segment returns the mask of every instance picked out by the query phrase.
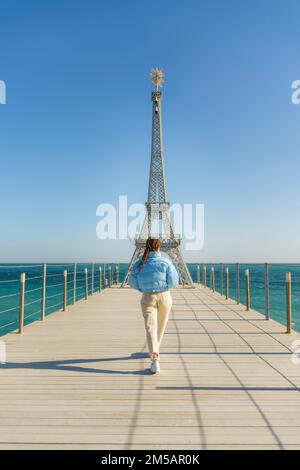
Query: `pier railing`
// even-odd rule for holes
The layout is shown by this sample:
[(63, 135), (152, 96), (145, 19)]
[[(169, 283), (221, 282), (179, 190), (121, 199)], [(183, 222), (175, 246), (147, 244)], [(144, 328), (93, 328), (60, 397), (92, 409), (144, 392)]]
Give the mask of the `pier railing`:
[(100, 293), (106, 288), (119, 286), (119, 264), (110, 265), (93, 263), (86, 264), (75, 263), (69, 264), (0, 265), (0, 335), (13, 331), (23, 333), (25, 325), (37, 320), (44, 321), (49, 314), (59, 310), (66, 311), (67, 307), (79, 301), (87, 300), (89, 296)]
[[(291, 333), (293, 328), (300, 332), (300, 264), (271, 264), (265, 263), (261, 264), (219, 263), (205, 263), (190, 266), (191, 275), (196, 285), (202, 286), (220, 294), (227, 299), (232, 299), (238, 304), (244, 304), (247, 311), (252, 307), (264, 315), (266, 320), (273, 319), (285, 325), (287, 333)], [(292, 318), (292, 304), (294, 312), (294, 318)], [(294, 295), (292, 297), (292, 280), (293, 282), (293, 291)]]
[[(128, 263), (90, 263), (50, 264), (0, 265), (0, 336), (12, 331), (24, 332), (24, 326), (36, 320), (44, 321), (48, 315), (56, 311), (66, 310), (68, 306), (87, 299), (91, 295), (110, 287), (120, 287), (128, 267)], [(200, 285), (222, 295), (226, 299), (232, 299), (238, 304), (244, 305), (246, 310), (253, 308), (264, 315), (266, 320), (271, 318), (285, 325), (288, 333), (294, 329), (300, 332), (300, 264), (278, 264), (206, 263), (188, 265), (191, 276), (196, 286)]]

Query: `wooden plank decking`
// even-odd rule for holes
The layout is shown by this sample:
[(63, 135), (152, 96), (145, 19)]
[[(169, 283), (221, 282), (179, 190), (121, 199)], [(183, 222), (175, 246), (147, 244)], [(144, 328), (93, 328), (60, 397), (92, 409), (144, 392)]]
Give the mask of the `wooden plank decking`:
[(0, 449), (267, 449), (300, 449), (300, 367), (291, 363), (291, 342), (300, 338), (298, 334), (286, 335), (284, 327), (272, 321), (265, 321), (261, 315), (253, 311), (246, 312), (244, 307), (201, 287), (196, 289), (177, 289), (173, 291), (174, 305), (161, 352), (161, 376), (152, 376), (148, 372), (149, 359), (145, 357), (146, 347), (143, 322), (139, 307), (139, 294), (129, 289), (109, 289), (61, 312), (49, 316), (44, 323), (37, 322), (26, 327), (23, 335), (11, 334), (4, 337), (7, 348), (7, 364), (0, 367)]

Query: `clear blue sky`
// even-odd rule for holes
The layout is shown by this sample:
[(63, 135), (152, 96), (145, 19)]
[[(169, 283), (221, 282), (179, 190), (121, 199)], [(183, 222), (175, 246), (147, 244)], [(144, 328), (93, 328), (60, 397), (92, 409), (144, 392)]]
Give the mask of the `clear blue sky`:
[(299, 16), (300, 4), (298, 0), (199, 0), (150, 2), (138, 0), (2, 0), (0, 6), (0, 79), (6, 81), (8, 104), (0, 106), (1, 204), (1, 262), (80, 261), (128, 261), (134, 247), (127, 242), (100, 242), (96, 237), (96, 206), (102, 202), (116, 203), (120, 194), (128, 194), (129, 203), (144, 201), (146, 197), (150, 154), (151, 109), (149, 71), (154, 66), (163, 66), (166, 76), (163, 105), (165, 160), (169, 198), (172, 202), (205, 203), (205, 243), (203, 251), (186, 253), (186, 261), (300, 261), (299, 135), (300, 107), (291, 103), (291, 82), (300, 78), (299, 46), (300, 42)]

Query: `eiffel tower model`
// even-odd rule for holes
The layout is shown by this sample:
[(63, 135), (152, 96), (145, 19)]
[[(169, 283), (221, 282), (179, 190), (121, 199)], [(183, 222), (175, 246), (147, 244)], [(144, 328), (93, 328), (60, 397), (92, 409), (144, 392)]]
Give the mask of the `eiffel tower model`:
[[(181, 254), (180, 247), (181, 237), (174, 235), (173, 227), (170, 221), (168, 211), (170, 205), (167, 201), (163, 154), (161, 109), (162, 93), (158, 88), (163, 86), (164, 78), (163, 70), (155, 68), (150, 73), (152, 84), (154, 88), (151, 94), (152, 102), (152, 140), (151, 161), (148, 194), (148, 199), (146, 203), (146, 216), (139, 236), (135, 241), (136, 247), (123, 282), (122, 287), (127, 284), (130, 273), (135, 262), (143, 253), (146, 245), (146, 241), (149, 236), (154, 236), (161, 239), (161, 252), (166, 253), (177, 269), (181, 283), (194, 287), (194, 285), (189, 272)], [(160, 225), (159, 234), (154, 235), (152, 231), (152, 226), (156, 222)]]

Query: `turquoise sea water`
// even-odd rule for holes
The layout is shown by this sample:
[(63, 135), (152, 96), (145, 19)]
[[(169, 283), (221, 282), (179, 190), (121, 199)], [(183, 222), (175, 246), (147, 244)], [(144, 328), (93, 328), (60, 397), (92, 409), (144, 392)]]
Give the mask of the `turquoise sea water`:
[[(26, 272), (25, 311), (25, 325), (41, 318), (42, 270), (42, 265), (19, 265), (11, 264), (7, 265), (1, 264), (0, 269), (0, 336), (17, 329), (19, 314), (19, 289), (21, 272)], [(286, 319), (285, 273), (290, 271), (292, 276), (292, 300), (293, 328), (300, 333), (300, 264), (269, 264), (269, 293), (270, 317), (285, 325)], [(46, 299), (46, 316), (63, 308), (63, 271), (67, 270), (68, 274), (67, 281), (67, 303), (72, 304), (74, 295), (74, 264), (47, 264)], [(240, 303), (245, 303), (245, 268), (250, 270), (251, 307), (265, 315), (265, 287), (264, 264), (239, 264)], [(93, 268), (91, 264), (77, 264), (77, 274), (76, 301), (83, 299), (85, 295), (85, 278), (84, 269), (88, 268), (88, 286), (89, 294), (91, 293)], [(236, 287), (237, 273), (235, 264), (223, 264), (223, 293), (225, 293), (225, 268), (229, 267), (229, 295), (232, 299), (236, 299)], [(221, 280), (222, 264), (206, 264), (207, 270), (207, 286), (210, 287), (210, 268), (214, 265), (215, 277), (215, 290), (221, 293)], [(100, 264), (94, 264), (94, 291), (99, 291), (100, 284), (99, 273)], [(102, 286), (103, 288), (104, 268), (106, 280), (109, 276), (109, 267), (110, 265), (115, 278), (115, 269), (116, 265), (111, 264), (102, 265)], [(197, 264), (187, 264), (194, 282), (197, 282)], [(119, 265), (119, 281), (122, 282), (128, 265), (124, 263)], [(201, 279), (204, 267), (201, 263)]]

